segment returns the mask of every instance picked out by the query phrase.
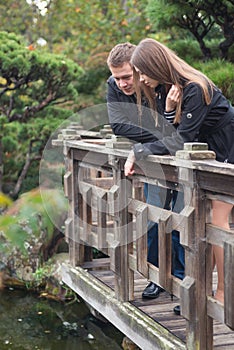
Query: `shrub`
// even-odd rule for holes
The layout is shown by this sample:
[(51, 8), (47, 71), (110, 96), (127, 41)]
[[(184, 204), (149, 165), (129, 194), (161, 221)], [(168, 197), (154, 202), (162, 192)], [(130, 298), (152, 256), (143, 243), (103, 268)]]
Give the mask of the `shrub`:
[(222, 91), (225, 96), (230, 100), (233, 105), (234, 103), (234, 64), (230, 62), (224, 61), (220, 59), (215, 59), (208, 62), (198, 62), (194, 63), (194, 67), (198, 69), (208, 76)]

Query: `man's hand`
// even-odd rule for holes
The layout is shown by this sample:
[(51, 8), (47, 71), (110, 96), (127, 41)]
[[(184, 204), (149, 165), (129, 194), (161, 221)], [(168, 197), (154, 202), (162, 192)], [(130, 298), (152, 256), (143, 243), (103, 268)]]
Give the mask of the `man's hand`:
[(133, 151), (130, 151), (129, 155), (126, 161), (124, 166), (125, 176), (132, 175), (134, 174), (134, 170), (135, 156)]
[(177, 86), (173, 85), (172, 85), (167, 95), (166, 99), (166, 103), (165, 110), (166, 112), (170, 112), (175, 110), (178, 102), (179, 102), (180, 92)]

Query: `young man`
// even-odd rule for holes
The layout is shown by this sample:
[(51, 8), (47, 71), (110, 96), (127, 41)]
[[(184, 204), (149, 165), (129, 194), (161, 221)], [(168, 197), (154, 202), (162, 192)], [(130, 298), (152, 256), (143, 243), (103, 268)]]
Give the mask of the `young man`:
[[(142, 103), (144, 117), (139, 122), (138, 109), (136, 103), (135, 89), (133, 82), (133, 70), (130, 62), (132, 54), (135, 48), (133, 44), (127, 42), (116, 45), (110, 52), (107, 61), (108, 66), (112, 74), (108, 80), (107, 99), (109, 121), (113, 131), (117, 135), (123, 136), (140, 143), (153, 142), (161, 138), (161, 133), (159, 129), (155, 127), (155, 120), (145, 100)], [(172, 198), (172, 194), (170, 190), (164, 190), (156, 185), (145, 184), (145, 189), (146, 203), (169, 209)], [(173, 253), (173, 274), (182, 280), (184, 276), (184, 249), (179, 243), (179, 235), (178, 231), (172, 231)], [(154, 222), (149, 222), (147, 235), (148, 237), (148, 252), (147, 261), (158, 267), (158, 225)], [(164, 291), (161, 287), (151, 281), (142, 293), (142, 298), (157, 298), (160, 293)], [(161, 108), (162, 114), (168, 121), (173, 120), (174, 111), (165, 114), (165, 108), (162, 104)], [(177, 191), (173, 193), (177, 196)]]

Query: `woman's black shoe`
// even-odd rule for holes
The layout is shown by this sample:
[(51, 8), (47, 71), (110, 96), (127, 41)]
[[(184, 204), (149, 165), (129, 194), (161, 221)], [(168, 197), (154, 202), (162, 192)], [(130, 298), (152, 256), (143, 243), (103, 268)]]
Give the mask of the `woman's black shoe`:
[(156, 284), (152, 282), (150, 282), (144, 290), (142, 294), (142, 298), (146, 298), (151, 299), (156, 298), (158, 297), (160, 293), (164, 291), (165, 290), (161, 288), (161, 287)]
[(180, 315), (180, 305), (176, 305), (173, 310), (176, 315)]

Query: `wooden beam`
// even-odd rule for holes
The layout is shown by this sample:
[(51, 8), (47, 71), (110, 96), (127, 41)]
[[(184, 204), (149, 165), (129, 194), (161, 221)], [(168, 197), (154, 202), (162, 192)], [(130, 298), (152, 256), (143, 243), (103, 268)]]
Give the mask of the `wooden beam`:
[(194, 301), (195, 299), (195, 279), (188, 276), (186, 276), (182, 282), (180, 287), (181, 305), (181, 315), (192, 322), (196, 321), (195, 320), (195, 315), (196, 313)]
[(185, 350), (186, 346), (179, 338), (175, 336), (165, 328), (141, 311), (128, 302), (121, 303), (115, 296), (113, 291), (86, 271), (79, 267), (75, 268), (67, 264), (63, 264), (62, 269), (62, 280), (65, 283), (98, 312), (109, 321), (143, 350), (159, 350), (163, 349), (172, 350)]
[(147, 237), (148, 215), (148, 208), (146, 204), (142, 203), (142, 205), (137, 208), (136, 213), (136, 246), (137, 264), (137, 270), (145, 276), (148, 276), (148, 267), (146, 257), (147, 259)]
[(172, 233), (171, 224), (171, 218), (170, 216), (167, 220), (163, 220), (159, 219), (158, 231), (159, 249), (158, 248), (159, 254), (159, 284), (169, 292), (172, 294), (172, 279), (171, 275), (172, 265), (172, 246), (171, 231)]
[(227, 326), (234, 330), (234, 287), (233, 289), (234, 283), (234, 239), (224, 242), (224, 286), (225, 284), (224, 290), (225, 294), (224, 301), (225, 301), (224, 308), (224, 320)]

